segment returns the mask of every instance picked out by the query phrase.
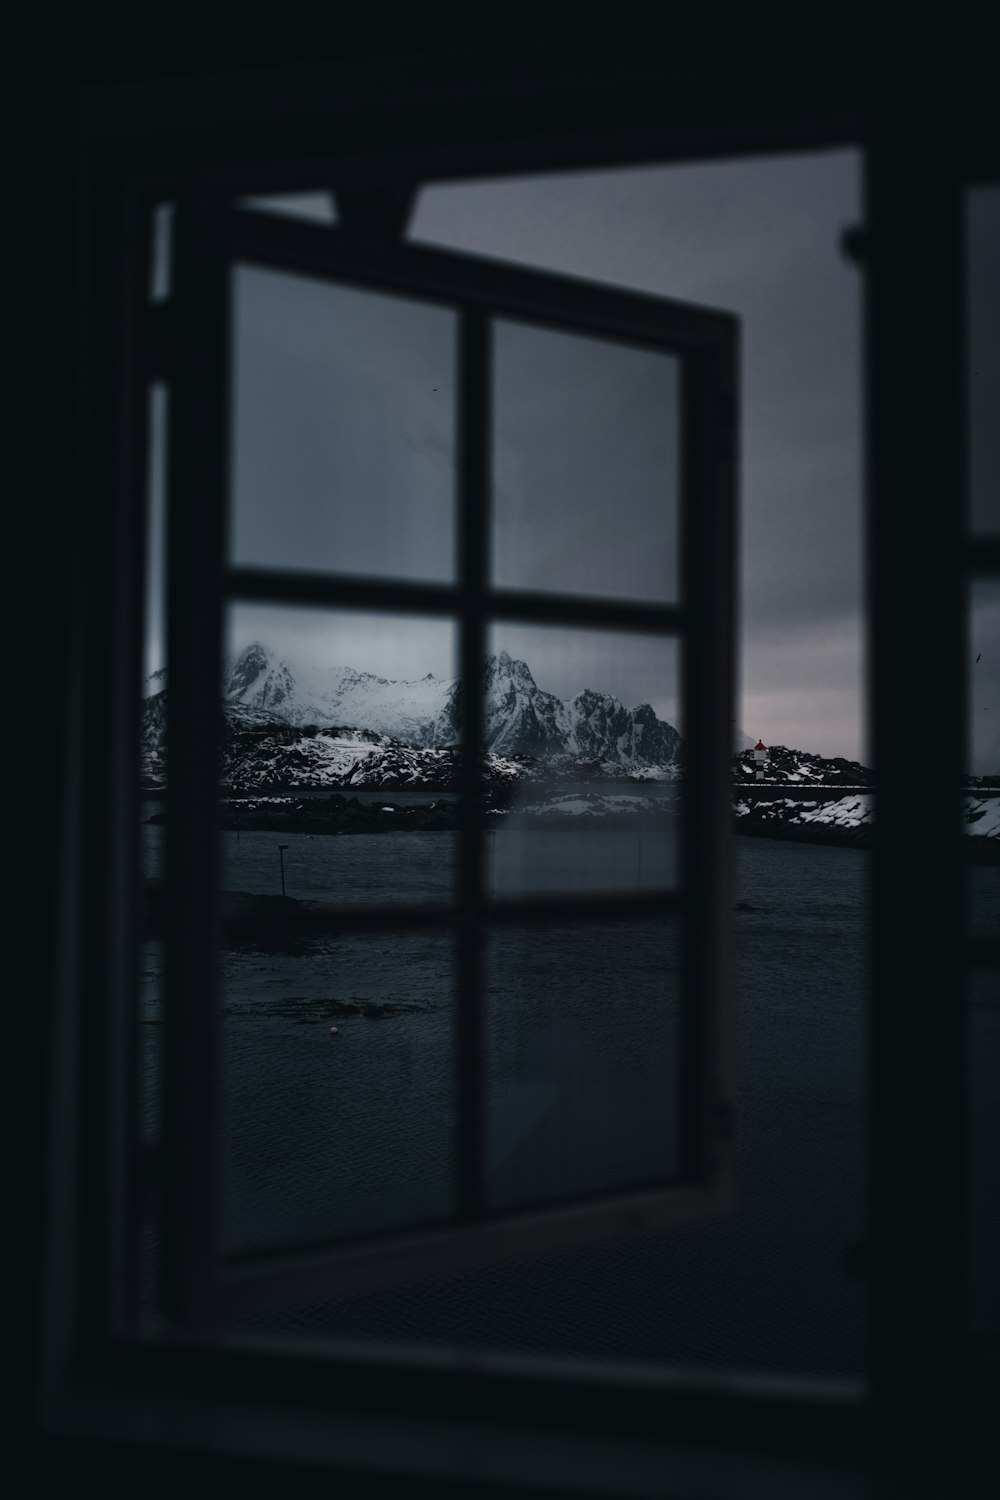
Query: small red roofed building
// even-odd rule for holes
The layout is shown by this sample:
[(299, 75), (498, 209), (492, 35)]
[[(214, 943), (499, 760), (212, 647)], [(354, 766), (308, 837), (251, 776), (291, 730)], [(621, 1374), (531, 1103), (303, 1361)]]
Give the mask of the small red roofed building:
[(759, 739), (753, 749), (753, 757), (755, 768), (755, 781), (764, 781), (765, 771), (769, 759), (767, 749), (762, 740)]

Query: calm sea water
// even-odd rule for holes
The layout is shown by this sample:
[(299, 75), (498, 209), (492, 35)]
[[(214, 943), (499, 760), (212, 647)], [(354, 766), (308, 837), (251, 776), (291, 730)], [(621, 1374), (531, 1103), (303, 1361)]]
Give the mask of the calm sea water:
[[(724, 1221), (602, 1244), (268, 1314), (256, 1323), (285, 1331), (653, 1361), (851, 1375), (863, 1368), (864, 1290), (841, 1269), (841, 1253), (864, 1233), (864, 1028), (867, 853), (859, 850), (740, 838), (738, 852), (738, 1070), (737, 1207)], [(452, 1207), (453, 1125), (452, 1092), (453, 952), (445, 934), (411, 933), (327, 941), (298, 954), (246, 949), (220, 954), (224, 1015), (224, 1239), (236, 1251), (447, 1215)], [(487, 955), (489, 1192), (496, 1204), (601, 1187), (631, 1170), (638, 1179), (670, 1173), (674, 1149), (677, 934), (668, 922), (498, 933)], [(446, 899), (454, 880), (455, 836), (434, 833), (341, 837), (283, 835), (287, 894), (305, 899)], [(493, 838), (489, 873), (497, 891), (654, 888), (673, 879), (672, 835), (657, 828), (641, 833), (532, 833), (513, 824)], [(244, 832), (224, 835), (225, 887), (273, 894), (281, 888), (276, 836)], [(981, 1083), (1000, 1056), (997, 1002), (983, 991), (974, 1006)], [(142, 1027), (147, 1066), (144, 1127), (155, 1134), (157, 1025)], [(154, 1024), (160, 1015), (160, 950), (147, 945), (142, 1017)], [(996, 868), (970, 872), (979, 924), (1000, 892)], [(146, 869), (160, 869), (163, 829), (146, 827)]]

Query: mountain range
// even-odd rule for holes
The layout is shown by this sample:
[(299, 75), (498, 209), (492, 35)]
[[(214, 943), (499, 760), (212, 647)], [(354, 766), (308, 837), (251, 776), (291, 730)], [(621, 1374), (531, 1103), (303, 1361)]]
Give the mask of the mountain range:
[[(300, 729), (345, 726), (419, 749), (451, 748), (460, 745), (463, 719), (461, 679), (442, 679), (430, 674), (416, 681), (395, 681), (347, 667), (305, 668), (285, 660), (258, 641), (243, 650), (226, 673), (223, 689), (225, 709), (249, 711)], [(484, 741), (487, 752), (502, 758), (528, 756), (548, 761), (563, 758), (599, 763), (604, 770), (626, 775), (674, 766), (682, 759), (683, 743), (677, 729), (659, 718), (648, 703), (629, 708), (610, 695), (587, 689), (565, 700), (538, 687), (527, 664), (503, 652), (487, 657), (483, 669)]]

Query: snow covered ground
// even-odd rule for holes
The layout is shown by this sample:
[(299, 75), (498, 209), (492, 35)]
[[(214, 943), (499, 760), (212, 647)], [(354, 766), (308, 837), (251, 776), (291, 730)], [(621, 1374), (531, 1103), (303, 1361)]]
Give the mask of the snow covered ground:
[[(877, 799), (875, 793), (852, 793), (836, 800), (819, 803), (800, 797), (788, 797), (754, 802), (738, 795), (733, 807), (737, 819), (752, 819), (753, 825), (765, 832), (768, 825), (848, 831), (870, 830), (875, 824)], [(960, 814), (965, 832), (971, 836), (1000, 839), (1000, 798), (971, 795), (960, 798)], [(919, 807), (914, 815), (919, 819)]]
[(962, 799), (961, 808), (965, 832), (974, 836), (1000, 839), (1000, 797), (967, 796)]

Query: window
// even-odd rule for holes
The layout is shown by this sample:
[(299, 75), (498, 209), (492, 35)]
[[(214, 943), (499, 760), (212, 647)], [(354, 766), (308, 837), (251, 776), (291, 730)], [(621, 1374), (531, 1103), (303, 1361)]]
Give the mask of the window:
[[(405, 1268), (448, 1266), (713, 1211), (725, 1198), (731, 1108), (725, 1064), (730, 902), (726, 846), (732, 682), (732, 519), (735, 327), (724, 315), (393, 244), (390, 240), (182, 198), (176, 209), (175, 273), (166, 375), (171, 415), (165, 1098), (163, 1158), (165, 1270), (172, 1318), (191, 1327), (294, 1287), (300, 1296), (385, 1278)], [(409, 632), (431, 619), (452, 624), (459, 645), (461, 814), (454, 886), (436, 903), (357, 904), (318, 913), (332, 934), (437, 932), (454, 943), (454, 1124), (434, 1144), (454, 1179), (428, 1202), (431, 1218), (374, 1235), (355, 1219), (340, 1236), (221, 1258), (218, 1247), (219, 1042), (215, 942), (218, 715), (224, 602), (325, 608), (336, 621), (347, 610), (402, 617)], [(518, 622), (571, 642), (579, 632), (619, 632), (621, 654), (663, 656), (677, 639), (684, 668), (679, 697), (688, 757), (680, 865), (650, 890), (530, 891), (488, 892), (483, 664), (497, 628)], [(510, 1177), (487, 1174), (495, 1088), (487, 1046), (489, 967), (508, 966), (519, 943), (577, 923), (633, 934), (633, 949), (676, 929), (676, 1002), (664, 967), (662, 1024), (646, 1020), (662, 1058), (650, 1073), (645, 1104), (589, 1049), (603, 1142), (622, 1137), (606, 1164), (587, 1143), (586, 1110), (551, 1123), (552, 1141)], [(369, 439), (363, 422), (383, 387), (364, 388), (366, 350), (382, 339), (402, 383), (413, 342), (437, 349), (428, 378), (455, 408), (438, 435), (456, 479), (432, 550), (392, 507), (395, 470), (365, 488), (368, 505), (387, 507), (361, 532), (349, 521), (356, 491), (293, 516), (297, 431), (324, 375), (306, 350), (311, 326), (348, 343), (339, 360), (360, 390), (347, 428), (330, 436), (333, 472), (380, 471), (396, 432), (376, 419)], [(571, 468), (578, 517), (584, 516), (585, 466), (614, 461), (619, 465), (589, 506), (597, 537), (589, 549), (572, 548), (573, 513), (552, 503), (553, 470)], [(281, 349), (246, 353), (263, 300), (279, 294), (303, 352), (304, 372), (283, 365)], [(528, 512), (547, 565), (525, 588), (517, 531)], [(586, 406), (561, 418), (545, 406), (573, 365)], [(626, 394), (637, 410), (608, 416), (597, 445), (579, 427)], [(227, 566), (225, 561), (226, 411), (235, 433)], [(253, 358), (261, 359), (272, 406), (252, 404)]]
[[(280, 1426), (278, 1396), (292, 1393), (305, 1404), (353, 1398), (386, 1422), (388, 1410), (427, 1413), (445, 1396), (450, 1412), (610, 1428), (703, 1435), (710, 1445), (736, 1431), (778, 1451), (793, 1420), (814, 1452), (844, 1454), (869, 1430), (889, 1453), (900, 1434), (926, 1433), (930, 1462), (948, 1461), (942, 1409), (950, 1391), (966, 1404), (968, 1440), (989, 1387), (965, 1346), (964, 1011), (954, 1003), (968, 961), (995, 971), (995, 940), (963, 940), (960, 857), (953, 788), (960, 774), (962, 572), (996, 572), (991, 539), (964, 540), (958, 508), (962, 470), (960, 185), (996, 176), (972, 87), (955, 114), (928, 118), (926, 79), (963, 80), (973, 63), (931, 59), (941, 36), (884, 51), (857, 18), (804, 45), (780, 17), (733, 20), (725, 44), (708, 24), (653, 50), (618, 32), (606, 46), (577, 38), (561, 62), (546, 42), (537, 99), (525, 101), (519, 70), (501, 47), (473, 105), (452, 57), (434, 54), (425, 77), (391, 62), (281, 80), (276, 94), (211, 82), (208, 116), (203, 93), (168, 84), (93, 99), (86, 133), (87, 325), (78, 416), (87, 438), (80, 557), (81, 610), (65, 617), (84, 647), (71, 790), (70, 879), (59, 933), (64, 955), (48, 1077), (54, 1159), (49, 1176), (43, 1422), (46, 1432), (135, 1431), (127, 1391), (171, 1391), (155, 1410), (158, 1433), (201, 1442), (190, 1398), (200, 1378), (228, 1392), (269, 1389), (268, 1451), (291, 1453), (300, 1439)], [(138, 1349), (107, 1338), (123, 1303), (117, 1215), (140, 1189), (139, 1162), (108, 1159), (107, 1142), (123, 1140), (131, 1103), (106, 1087), (108, 1055), (125, 1045), (135, 838), (120, 788), (127, 787), (139, 645), (136, 629), (141, 550), (133, 498), (141, 484), (142, 453), (119, 436), (135, 429), (121, 407), (138, 398), (124, 346), (93, 331), (127, 326), (139, 303), (133, 240), (150, 202), (197, 199), (197, 183), (226, 183), (231, 194), (287, 191), (343, 178), (411, 180), (532, 167), (848, 141), (866, 146), (869, 172), (866, 230), (871, 690), (876, 770), (885, 771), (875, 866), (871, 1079), (871, 1235), (868, 1257), (874, 1311), (867, 1406), (806, 1405), (795, 1393), (656, 1391), (647, 1399), (613, 1385), (588, 1392), (556, 1373), (423, 1366), (390, 1374), (346, 1353), (332, 1362), (260, 1361), (199, 1339)], [(173, 331), (151, 316), (151, 343), (188, 368), (184, 410), (175, 413), (171, 485), (223, 470), (223, 435), (218, 421), (227, 218), (204, 203), (178, 232), (177, 291), (189, 290), (190, 321)], [(171, 547), (189, 571), (194, 609), (172, 657), (193, 660), (218, 633), (222, 546), (221, 515), (190, 492)], [(912, 756), (912, 707), (924, 691), (933, 673), (942, 786), (933, 789)], [(186, 686), (187, 711), (210, 726), (216, 709), (215, 644)], [(175, 1304), (197, 1322), (211, 1311), (213, 1288), (200, 1277), (175, 1286)], [(202, 828), (211, 824), (217, 788), (189, 768), (186, 803)], [(198, 888), (213, 897), (190, 843), (176, 869), (189, 902)], [(184, 961), (197, 977), (212, 965), (211, 935), (196, 924)], [(173, 1249), (176, 1267), (211, 1265), (203, 1235)], [(331, 1424), (336, 1460), (370, 1466), (384, 1426), (363, 1458)], [(244, 1405), (235, 1446), (260, 1454), (264, 1438)], [(202, 1141), (188, 1119), (184, 1161), (196, 1162)], [(198, 1198), (197, 1227), (211, 1208), (194, 1178), (184, 1186)], [(181, 712), (177, 743), (197, 738), (197, 724)], [(209, 261), (192, 254), (199, 234), (212, 235)], [(205, 123), (219, 118), (219, 94), (227, 108), (225, 134)], [(202, 552), (186, 552), (184, 524), (196, 535)], [(919, 830), (909, 816), (914, 797), (926, 811)], [(192, 1052), (188, 1064), (207, 1072), (211, 1060)], [(194, 1097), (212, 1098), (204, 1077)]]

